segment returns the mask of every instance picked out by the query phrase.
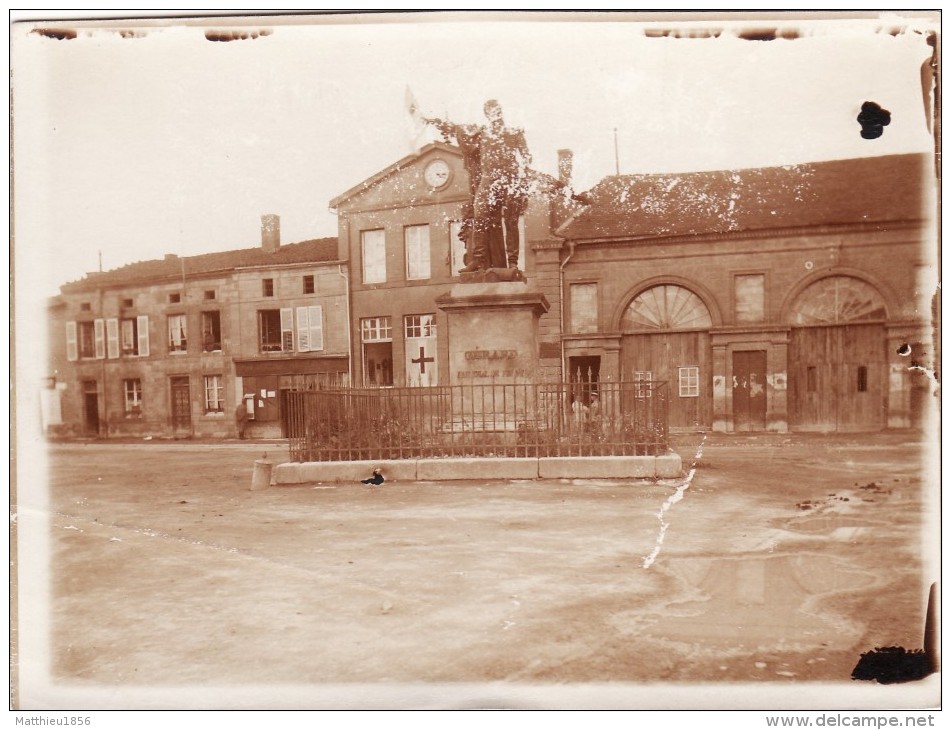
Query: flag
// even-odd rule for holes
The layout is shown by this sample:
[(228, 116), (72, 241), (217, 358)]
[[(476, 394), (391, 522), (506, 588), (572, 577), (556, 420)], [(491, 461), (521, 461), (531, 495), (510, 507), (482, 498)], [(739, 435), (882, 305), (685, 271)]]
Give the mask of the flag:
[(416, 121), (422, 121), (422, 114), (420, 113), (419, 106), (409, 86), (407, 84), (405, 91), (405, 102), (407, 110), (411, 117)]
[(413, 152), (418, 148), (420, 138), (426, 130), (427, 125), (422, 114), (418, 103), (408, 85), (405, 87), (404, 101), (407, 112), (409, 116), (409, 122), (407, 126), (407, 134), (410, 147)]

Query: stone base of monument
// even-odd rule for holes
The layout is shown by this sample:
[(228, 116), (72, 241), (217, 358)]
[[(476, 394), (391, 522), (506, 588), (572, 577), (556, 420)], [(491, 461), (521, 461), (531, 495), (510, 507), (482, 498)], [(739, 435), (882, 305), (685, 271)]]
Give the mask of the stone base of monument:
[[(436, 305), (447, 314), (450, 385), (488, 386), (502, 383), (535, 382), (538, 371), (537, 330), (539, 316), (550, 309), (545, 295), (531, 288), (524, 280), (492, 281), (485, 279), (456, 284), (447, 294), (437, 297)], [(485, 276), (498, 272), (514, 272), (520, 275), (517, 269), (489, 269)], [(478, 276), (484, 272), (474, 272), (471, 276)]]
[(470, 481), (544, 479), (612, 479), (625, 480), (625, 486), (653, 485), (655, 479), (676, 479), (683, 475), (682, 461), (678, 454), (672, 452), (662, 456), (556, 457), (492, 458), (469, 458), (465, 457), (344, 462), (324, 462), (284, 463), (276, 466), (274, 484), (285, 487), (318, 483), (335, 483), (346, 482), (359, 486), (359, 482), (371, 469), (380, 468), (388, 484), (422, 481), (465, 480)]

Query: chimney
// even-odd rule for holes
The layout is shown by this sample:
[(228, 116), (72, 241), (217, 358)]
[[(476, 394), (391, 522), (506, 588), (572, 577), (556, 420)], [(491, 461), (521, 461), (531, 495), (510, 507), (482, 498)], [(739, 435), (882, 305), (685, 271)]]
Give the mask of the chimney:
[(573, 151), (566, 149), (562, 149), (557, 151), (558, 157), (558, 177), (560, 182), (567, 186), (570, 186), (573, 167)]
[(262, 246), (265, 251), (271, 253), (276, 252), (280, 246), (280, 219), (278, 215), (272, 214), (266, 214), (261, 216), (262, 226), (261, 230), (262, 240)]

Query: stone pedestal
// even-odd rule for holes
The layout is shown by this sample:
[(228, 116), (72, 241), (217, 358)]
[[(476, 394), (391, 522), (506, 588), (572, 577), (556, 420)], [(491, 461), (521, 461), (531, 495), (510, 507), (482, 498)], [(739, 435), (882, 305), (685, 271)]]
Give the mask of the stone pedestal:
[(458, 426), (477, 430), (512, 431), (534, 411), (534, 385), (538, 379), (538, 359), (537, 331), (539, 317), (550, 309), (546, 297), (522, 281), (462, 283), (454, 286), (450, 292), (437, 298), (436, 305), (447, 314), (450, 385), (463, 387), (453, 389), (454, 420), (462, 420)]

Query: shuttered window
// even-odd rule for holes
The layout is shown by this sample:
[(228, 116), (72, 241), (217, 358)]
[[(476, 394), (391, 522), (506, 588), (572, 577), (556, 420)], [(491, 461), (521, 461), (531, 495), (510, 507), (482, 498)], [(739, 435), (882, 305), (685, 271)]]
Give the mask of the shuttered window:
[(323, 350), (322, 321), (322, 306), (317, 306), (297, 307), (297, 324), (298, 350), (303, 352)]

